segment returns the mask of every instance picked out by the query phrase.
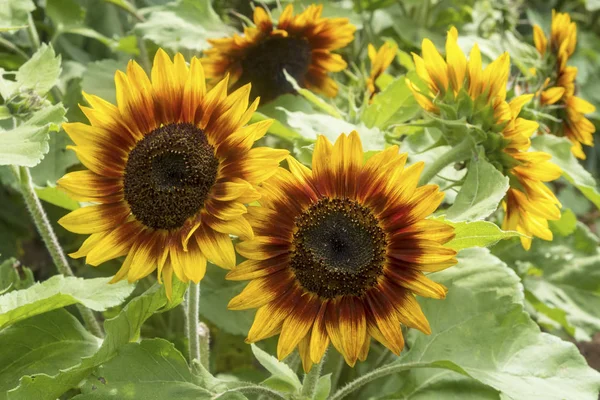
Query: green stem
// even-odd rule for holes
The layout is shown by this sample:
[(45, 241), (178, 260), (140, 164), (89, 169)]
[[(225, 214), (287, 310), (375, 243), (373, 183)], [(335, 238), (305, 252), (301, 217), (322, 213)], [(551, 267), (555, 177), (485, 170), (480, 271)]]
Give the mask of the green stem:
[(333, 389), (337, 388), (341, 375), (345, 365), (345, 361), (343, 357), (338, 352), (338, 360), (337, 360), (335, 368), (332, 374), (331, 383), (331, 388)]
[(377, 379), (403, 371), (415, 368), (424, 368), (431, 367), (431, 363), (414, 363), (400, 364), (394, 363), (392, 364), (381, 367), (359, 377), (342, 388), (333, 394), (328, 400), (341, 400), (353, 392), (365, 385)]
[(210, 331), (207, 325), (201, 322), (200, 322), (198, 326), (199, 345), (200, 357), (200, 361), (206, 370), (209, 370), (209, 357), (210, 351), (209, 347), (210, 343)]
[(301, 393), (307, 398), (311, 400), (314, 398), (316, 391), (317, 386), (321, 373), (322, 368), (324, 364), (327, 354), (325, 353), (319, 363), (313, 366), (309, 373), (305, 374)]
[(242, 393), (256, 394), (261, 396), (265, 396), (269, 399), (282, 400), (288, 400), (285, 396), (279, 392), (269, 388), (261, 386), (255, 385), (251, 385), (247, 386), (244, 386), (228, 390), (224, 392), (220, 393), (211, 399), (217, 399), (222, 398), (223, 395), (237, 392)]
[(429, 183), (440, 171), (450, 164), (465, 160), (472, 156), (474, 147), (472, 140), (468, 137), (454, 147), (431, 163), (426, 165), (420, 179), (419, 184), (422, 185)]
[(40, 47), (40, 41), (39, 36), (32, 17), (31, 13), (29, 13), (28, 16), (28, 27), (27, 32), (31, 43), (33, 48), (37, 51)]
[(201, 361), (200, 354), (199, 322), (199, 320), (200, 285), (190, 282), (187, 292), (187, 310), (186, 317), (187, 321), (188, 351), (190, 361), (197, 360)]
[[(75, 276), (69, 265), (66, 257), (50, 222), (36, 193), (30, 172), (27, 167), (19, 167), (13, 166), (13, 171), (20, 184), (21, 191), (28, 209), (37, 228), (49, 252), (54, 263), (61, 274), (67, 276)], [(101, 328), (92, 311), (81, 305), (77, 305), (80, 313), (89, 331), (99, 337), (104, 337)]]

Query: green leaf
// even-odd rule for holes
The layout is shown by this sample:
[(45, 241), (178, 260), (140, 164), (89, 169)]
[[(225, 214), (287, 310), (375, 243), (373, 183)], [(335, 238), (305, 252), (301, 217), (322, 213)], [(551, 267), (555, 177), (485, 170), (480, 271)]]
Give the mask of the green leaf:
[(177, 51), (201, 51), (210, 47), (207, 39), (224, 37), (234, 32), (232, 28), (222, 22), (211, 6), (210, 0), (183, 0), (176, 2), (171, 2), (162, 7), (152, 8), (145, 22), (138, 23), (134, 29), (145, 39), (152, 41), (158, 45)]
[(128, 343), (138, 339), (141, 326), (152, 315), (157, 312), (166, 311), (176, 306), (181, 302), (187, 286), (175, 279), (173, 283), (173, 290), (172, 301), (168, 302), (162, 285), (156, 284), (141, 295), (131, 300), (115, 318), (105, 321), (104, 325), (106, 336), (99, 350), (91, 356), (82, 359), (81, 363), (67, 369), (63, 369), (56, 374), (45, 374), (27, 375), (22, 378), (19, 387), (9, 393), (9, 400), (30, 400), (34, 398), (38, 400), (54, 400), (72, 388), (77, 386), (80, 382), (92, 373), (94, 369), (108, 361), (118, 354), (119, 349)]
[(86, 331), (76, 318), (65, 310), (56, 310), (47, 313), (35, 316), (25, 321), (19, 322), (5, 329), (0, 332), (0, 346), (3, 350), (0, 354), (0, 399), (7, 399), (7, 392), (18, 386), (20, 378), (25, 375), (38, 374), (56, 374), (62, 369), (71, 367), (79, 362), (81, 358), (92, 354), (99, 348), (100, 340)]
[(434, 218), (455, 228), (455, 237), (449, 242), (445, 246), (458, 251), (470, 247), (490, 247), (494, 245), (499, 241), (505, 239), (522, 236), (519, 232), (513, 231), (503, 231), (494, 223), (487, 221), (461, 222), (454, 222), (446, 220), (442, 216)]
[(79, 208), (79, 203), (69, 197), (66, 193), (54, 186), (46, 186), (48, 187), (39, 188), (39, 187), (35, 189), (37, 194), (39, 198), (49, 203), (68, 210), (74, 210)]
[(318, 135), (322, 134), (334, 143), (341, 133), (348, 134), (355, 130), (360, 136), (364, 151), (379, 151), (385, 149), (385, 138), (381, 131), (377, 128), (367, 128), (362, 122), (358, 125), (351, 124), (341, 119), (335, 118), (329, 115), (317, 113), (308, 114), (301, 111), (290, 111), (284, 110), (287, 120), (287, 124), (298, 132), (302, 137), (311, 141), (316, 141)]
[(600, 374), (589, 367), (574, 344), (562, 340), (555, 336), (543, 333), (524, 310), (522, 287), (516, 274), (486, 249), (469, 249), (460, 253), (458, 266), (429, 275), (434, 280), (448, 286), (448, 296), (445, 300), (419, 299), (424, 313), (430, 322), (432, 335), (411, 332), (413, 341), (410, 349), (397, 363), (423, 362), (467, 375), (501, 392), (504, 397), (514, 399), (528, 399), (560, 400), (569, 398), (596, 400), (600, 384)]
[(202, 281), (201, 290), (201, 303), (200, 312), (201, 316), (225, 331), (232, 334), (246, 336), (254, 318), (254, 311), (236, 311), (235, 313), (227, 309), (227, 305), (232, 298), (241, 292), (248, 282), (237, 282), (227, 281), (225, 278), (227, 271), (209, 263), (205, 276)]
[(214, 393), (197, 385), (184, 357), (171, 343), (163, 339), (144, 340), (140, 343), (129, 343), (120, 348), (117, 355), (108, 362), (95, 369), (92, 375), (82, 389), (82, 394), (72, 398), (78, 400), (115, 399), (123, 400), (154, 399), (211, 399)]
[(325, 400), (328, 398), (331, 391), (331, 373), (329, 373), (320, 377), (317, 385), (314, 400)]
[(24, 28), (28, 25), (28, 14), (35, 9), (35, 5), (32, 0), (3, 0), (0, 9), (0, 32), (5, 31)]
[[(31, 169), (31, 173), (34, 181), (37, 185), (51, 187), (55, 186), (57, 180), (61, 178), (66, 173), (68, 168), (79, 163), (74, 151), (66, 149), (66, 146), (74, 144), (63, 129), (49, 136), (49, 150), (40, 163)], [(66, 194), (56, 194), (60, 197), (67, 198)], [(43, 198), (45, 201), (53, 202), (53, 201)], [(57, 205), (62, 206), (62, 203)], [(57, 193), (61, 193), (59, 190)]]
[(95, 62), (88, 64), (87, 70), (84, 72), (82, 80), (82, 89), (84, 92), (98, 96), (105, 100), (114, 104), (116, 103), (116, 89), (114, 81), (115, 74), (117, 70), (125, 70), (126, 66), (126, 62), (121, 62), (109, 59)]
[(491, 164), (482, 157), (470, 161), (465, 181), (453, 204), (446, 212), (446, 218), (452, 221), (481, 220), (487, 217), (497, 209), (499, 203), (503, 198), (509, 186), (509, 180)]
[(102, 278), (86, 279), (75, 277), (65, 277), (61, 275), (56, 275), (49, 279), (23, 290), (15, 291), (0, 296), (0, 328), (7, 326), (21, 320), (56, 309), (79, 303), (92, 310), (103, 311), (110, 307), (120, 305), (132, 291), (135, 286), (123, 281), (113, 284), (108, 284), (109, 278)]
[(569, 140), (565, 138), (561, 138), (551, 135), (541, 135), (532, 139), (532, 148), (538, 151), (543, 151), (552, 155), (551, 161), (562, 169), (563, 177), (579, 189), (584, 195), (587, 198), (600, 209), (600, 194), (597, 189), (597, 185), (595, 180), (591, 174), (581, 165), (571, 152), (571, 144)]
[(18, 88), (25, 88), (33, 90), (42, 97), (58, 82), (58, 80), (61, 70), (61, 56), (56, 54), (52, 47), (43, 43), (38, 51), (25, 63), (20, 67), (16, 74), (16, 80)]
[(575, 214), (569, 209), (564, 209), (563, 207), (560, 220), (556, 221), (548, 221), (552, 231), (562, 236), (567, 236), (573, 233), (577, 226), (577, 218)]
[(261, 349), (253, 343), (252, 346), (252, 350), (254, 355), (260, 364), (264, 367), (275, 377), (282, 379), (293, 387), (298, 390), (302, 387), (302, 385), (296, 373), (286, 364), (277, 360), (277, 359)]
[[(0, 263), (0, 295), (1, 295), (13, 290), (18, 290), (27, 288), (34, 284), (34, 279), (33, 272), (28, 268), (20, 265), (20, 264), (15, 258), (11, 258)], [(22, 271), (23, 277), (20, 276), (19, 269)]]
[(576, 230), (569, 236), (555, 235), (553, 242), (534, 240), (529, 251), (523, 251), (517, 243), (511, 244), (507, 242), (495, 248), (497, 254), (522, 276), (524, 286), (531, 294), (528, 299), (539, 313), (558, 323), (578, 340), (590, 340), (593, 335), (600, 330), (600, 251), (598, 247), (600, 240), (583, 224), (577, 223)]
[(64, 107), (60, 103), (55, 105), (44, 108), (34, 113), (32, 117), (16, 128), (8, 131), (0, 131), (0, 165), (15, 165), (32, 167), (38, 164), (44, 156), (49, 150), (49, 132), (52, 130), (57, 130), (58, 124), (62, 123), (65, 113)]
[(367, 127), (376, 127), (381, 129), (385, 129), (391, 125), (405, 122), (415, 116), (421, 110), (405, 81), (406, 77), (403, 75), (397, 78), (381, 92), (373, 97), (373, 101), (364, 111), (361, 118)]

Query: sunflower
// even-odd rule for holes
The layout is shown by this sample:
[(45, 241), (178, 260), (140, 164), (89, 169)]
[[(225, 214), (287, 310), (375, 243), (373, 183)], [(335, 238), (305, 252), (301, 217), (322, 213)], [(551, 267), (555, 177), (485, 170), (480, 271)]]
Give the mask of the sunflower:
[(75, 258), (86, 257), (86, 263), (96, 266), (108, 260), (127, 255), (112, 283), (125, 278), (134, 282), (158, 269), (158, 279), (164, 282), (170, 297), (173, 271), (181, 281), (199, 282), (204, 276), (207, 260), (224, 268), (235, 267), (235, 252), (229, 234), (252, 239), (253, 231), (245, 217), (246, 211), (244, 204), (260, 198), (255, 185), (275, 174), (280, 161), (286, 157), (287, 151), (251, 147), (268, 129), (269, 121), (245, 126), (258, 104), (258, 99), (249, 106), (250, 84), (227, 96), (227, 78), (207, 92), (203, 70), (199, 60), (194, 58), (188, 68), (182, 54), (175, 55), (174, 62), (160, 49), (156, 55), (150, 79), (136, 62), (129, 62), (126, 74), (118, 70), (115, 76), (117, 92), (117, 107), (93, 95), (84, 95), (91, 107), (80, 107), (91, 124), (69, 123), (62, 125), (76, 146), (70, 146), (87, 170), (69, 173), (58, 181), (59, 186), (76, 200), (95, 204), (74, 210), (58, 222), (72, 232), (90, 235), (77, 252), (70, 255)]
[(293, 93), (294, 89), (285, 77), (284, 70), (302, 86), (330, 97), (336, 96), (338, 88), (334, 80), (328, 76), (328, 72), (337, 72), (343, 70), (347, 65), (340, 55), (330, 52), (343, 47), (353, 40), (356, 28), (345, 18), (325, 18), (321, 16), (323, 5), (311, 5), (298, 15), (293, 16), (293, 7), (290, 3), (283, 11), (275, 27), (270, 16), (261, 6), (254, 9), (254, 26), (245, 28), (243, 36), (235, 35), (233, 37), (208, 40), (214, 46), (204, 52), (205, 56), (202, 60), (208, 78), (220, 79), (228, 72), (231, 76), (231, 84), (236, 87), (252, 82), (252, 96), (260, 96), (264, 103), (272, 100), (285, 93)]
[(370, 99), (372, 99), (376, 94), (380, 92), (380, 88), (376, 86), (376, 81), (385, 71), (391, 64), (396, 56), (398, 47), (395, 43), (386, 42), (377, 51), (372, 44), (368, 44), (368, 54), (371, 64), (370, 76), (367, 80), (367, 88), (370, 94)]
[(544, 83), (544, 89), (548, 86), (552, 87), (543, 91), (540, 98), (542, 105), (550, 105), (559, 102), (563, 106), (558, 113), (563, 122), (557, 129), (557, 134), (566, 136), (572, 143), (572, 153), (581, 160), (586, 158), (581, 145), (593, 146), (593, 134), (596, 128), (584, 115), (592, 113), (596, 110), (592, 104), (575, 95), (576, 89), (575, 82), (577, 74), (577, 68), (566, 64), (575, 51), (577, 39), (577, 28), (576, 23), (572, 21), (568, 13), (557, 13), (553, 10), (550, 36), (548, 40), (539, 24), (534, 26), (534, 42), (538, 51), (553, 68), (551, 75)]
[[(510, 187), (504, 200), (505, 216), (502, 228), (520, 232), (527, 236), (520, 237), (523, 248), (530, 249), (532, 235), (547, 240), (552, 240), (552, 233), (548, 227), (548, 220), (558, 220), (560, 216), (560, 204), (553, 193), (543, 183), (560, 178), (561, 169), (550, 162), (551, 157), (548, 153), (530, 151), (530, 137), (539, 128), (536, 122), (519, 117), (523, 106), (532, 99), (533, 95), (521, 95), (507, 102), (506, 91), (510, 69), (510, 58), (506, 52), (482, 70), (481, 54), (476, 43), (472, 49), (468, 59), (457, 44), (458, 32), (453, 27), (448, 33), (446, 45), (446, 60), (441, 56), (431, 41), (425, 39), (422, 46), (423, 57), (413, 54), (417, 75), (427, 86), (428, 91), (422, 92), (413, 81), (408, 83), (418, 103), (426, 110), (435, 114), (441, 114), (450, 108), (459, 109), (458, 104), (465, 104), (464, 98), (470, 98), (470, 114), (464, 116), (468, 123), (479, 127), (486, 132), (487, 138), (482, 144), (489, 160), (505, 175), (509, 177)], [(463, 106), (460, 110), (463, 114), (467, 108)]]
[(430, 334), (430, 327), (413, 294), (440, 299), (446, 296), (446, 288), (426, 277), (423, 272), (438, 271), (456, 264), (456, 252), (443, 246), (454, 236), (453, 228), (441, 222), (425, 219), (438, 207), (444, 196), (436, 185), (416, 186), (424, 163), (418, 163), (405, 168), (407, 154), (399, 154), (397, 145), (373, 156), (365, 164), (361, 142), (357, 133), (353, 132), (348, 136), (342, 134), (333, 145), (323, 136), (318, 137), (313, 156), (312, 171), (288, 156), (289, 171), (282, 168), (261, 186), (261, 207), (248, 207), (248, 218), (256, 236), (237, 245), (238, 253), (248, 258), (226, 276), (231, 280), (252, 280), (241, 293), (230, 301), (229, 308), (233, 310), (259, 308), (246, 341), (255, 342), (280, 333), (277, 353), (280, 360), (298, 347), (306, 372), (321, 359), (330, 341), (350, 366), (367, 357), (371, 336), (398, 355), (404, 346), (401, 324)]

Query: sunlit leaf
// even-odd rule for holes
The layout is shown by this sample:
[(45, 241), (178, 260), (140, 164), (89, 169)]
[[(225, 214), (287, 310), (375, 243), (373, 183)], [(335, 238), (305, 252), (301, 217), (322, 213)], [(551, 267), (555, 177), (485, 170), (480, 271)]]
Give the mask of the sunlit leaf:
[(135, 286), (123, 281), (113, 284), (108, 284), (109, 278), (86, 279), (74, 277), (65, 277), (61, 275), (56, 275), (49, 279), (23, 290), (15, 291), (0, 296), (0, 328), (48, 311), (79, 303), (91, 309), (98, 311), (103, 311), (110, 307), (119, 305), (132, 291)]
[(469, 169), (462, 187), (453, 204), (446, 212), (446, 219), (453, 221), (480, 220), (486, 218), (497, 209), (499, 203), (504, 196), (509, 186), (508, 179), (491, 164), (481, 157), (473, 160), (469, 163)]

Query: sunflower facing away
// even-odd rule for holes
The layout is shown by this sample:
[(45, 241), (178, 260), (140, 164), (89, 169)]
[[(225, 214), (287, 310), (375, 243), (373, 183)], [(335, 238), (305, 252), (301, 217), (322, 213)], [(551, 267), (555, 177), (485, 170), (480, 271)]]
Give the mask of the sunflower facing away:
[(456, 264), (455, 251), (443, 246), (454, 236), (453, 228), (441, 222), (426, 219), (438, 206), (444, 196), (436, 185), (416, 186), (424, 164), (418, 163), (405, 168), (406, 154), (399, 154), (397, 146), (393, 146), (363, 162), (363, 151), (359, 136), (354, 132), (347, 136), (342, 134), (333, 146), (323, 135), (318, 138), (313, 155), (312, 171), (292, 158), (288, 158), (289, 171), (282, 168), (261, 186), (260, 207), (248, 207), (248, 217), (256, 236), (237, 245), (237, 252), (248, 259), (227, 274), (229, 280), (252, 280), (245, 289), (229, 303), (229, 309), (259, 308), (246, 341), (255, 342), (280, 333), (277, 353), (280, 360), (298, 347), (305, 371), (320, 361), (329, 343), (333, 344), (351, 366), (367, 357), (371, 336), (398, 355), (404, 346), (401, 324), (430, 334), (430, 327), (413, 294), (440, 299), (446, 296), (446, 288), (425, 277), (424, 272), (438, 271)]
[(290, 3), (283, 11), (275, 27), (270, 16), (261, 6), (254, 9), (254, 26), (245, 28), (243, 36), (235, 35), (229, 38), (213, 39), (209, 41), (213, 47), (205, 51), (205, 57), (201, 59), (208, 78), (220, 79), (228, 73), (231, 77), (231, 84), (236, 88), (248, 83), (252, 83), (252, 97), (260, 96), (263, 102), (268, 102), (285, 93), (293, 93), (294, 89), (285, 77), (284, 70), (302, 86), (330, 97), (336, 96), (338, 88), (336, 83), (327, 73), (342, 71), (347, 65), (340, 55), (330, 52), (343, 47), (353, 40), (356, 28), (345, 18), (325, 18), (321, 16), (323, 5), (311, 5), (298, 15), (293, 16), (293, 7)]
[(595, 130), (594, 124), (586, 118), (585, 114), (593, 113), (596, 109), (592, 104), (575, 95), (575, 82), (577, 74), (577, 67), (567, 66), (567, 61), (575, 51), (577, 38), (577, 26), (571, 19), (568, 13), (556, 13), (553, 9), (551, 31), (549, 42), (542, 29), (539, 25), (534, 25), (534, 40), (537, 50), (543, 57), (547, 57), (550, 64), (556, 66), (543, 86), (552, 86), (541, 93), (541, 102), (545, 105), (551, 105), (559, 102), (563, 107), (559, 112), (559, 116), (563, 121), (557, 133), (566, 136), (572, 143), (572, 153), (581, 160), (586, 158), (581, 145), (593, 146), (593, 134)]
[(441, 56), (431, 41), (424, 39), (422, 47), (423, 57), (413, 54), (417, 74), (428, 86), (428, 92), (421, 92), (416, 85), (409, 81), (409, 85), (418, 102), (425, 110), (437, 114), (443, 111), (437, 104), (456, 105), (461, 98), (470, 97), (472, 105), (466, 118), (469, 123), (487, 132), (488, 138), (483, 144), (488, 158), (503, 174), (509, 177), (510, 186), (504, 202), (505, 214), (503, 229), (520, 231), (528, 237), (521, 237), (522, 246), (529, 250), (532, 236), (552, 241), (552, 233), (548, 227), (548, 220), (558, 220), (560, 216), (560, 203), (552, 192), (544, 183), (557, 179), (561, 176), (561, 169), (549, 161), (552, 156), (543, 152), (530, 152), (530, 137), (539, 128), (536, 122), (519, 117), (522, 107), (531, 100), (532, 95), (523, 95), (506, 102), (506, 90), (510, 67), (509, 55), (505, 53), (482, 70), (481, 54), (476, 43), (467, 59), (457, 43), (458, 33), (453, 27), (448, 33), (446, 45), (446, 60)]
[(136, 62), (130, 62), (126, 73), (116, 72), (117, 107), (91, 94), (84, 96), (92, 108), (81, 107), (91, 124), (70, 123), (62, 125), (75, 144), (71, 147), (87, 170), (69, 173), (59, 180), (58, 185), (76, 200), (95, 204), (75, 210), (58, 222), (72, 232), (90, 235), (73, 257), (86, 257), (86, 262), (95, 266), (113, 258), (127, 255), (113, 282), (126, 278), (134, 282), (158, 269), (158, 280), (164, 280), (169, 297), (173, 271), (181, 281), (199, 282), (204, 276), (207, 260), (226, 269), (235, 266), (235, 252), (229, 234), (251, 239), (254, 232), (245, 217), (247, 203), (260, 198), (255, 186), (276, 172), (279, 162), (286, 157), (288, 151), (251, 147), (268, 129), (269, 121), (245, 126), (258, 104), (258, 99), (248, 106), (249, 84), (227, 96), (227, 78), (206, 92), (203, 68), (195, 57), (188, 68), (181, 53), (176, 55), (173, 62), (163, 50), (156, 53), (150, 79)]
[(380, 88), (376, 86), (376, 81), (385, 71), (391, 64), (396, 56), (398, 47), (395, 43), (385, 42), (377, 51), (372, 44), (368, 44), (368, 54), (371, 64), (370, 76), (367, 80), (367, 88), (370, 94), (370, 99), (372, 99), (376, 94), (380, 92)]

